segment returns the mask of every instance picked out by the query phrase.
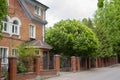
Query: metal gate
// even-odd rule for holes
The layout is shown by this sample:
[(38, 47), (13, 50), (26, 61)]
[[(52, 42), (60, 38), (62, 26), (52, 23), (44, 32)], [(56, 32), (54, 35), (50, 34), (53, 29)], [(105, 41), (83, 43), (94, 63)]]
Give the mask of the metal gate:
[(8, 63), (8, 58), (2, 58), (1, 69), (1, 74), (2, 72), (1, 79), (2, 80), (8, 80), (8, 65), (7, 61)]
[(67, 57), (62, 56), (64, 57), (62, 57), (61, 55), (60, 60), (60, 70), (64, 72), (72, 71), (71, 70), (71, 58)]

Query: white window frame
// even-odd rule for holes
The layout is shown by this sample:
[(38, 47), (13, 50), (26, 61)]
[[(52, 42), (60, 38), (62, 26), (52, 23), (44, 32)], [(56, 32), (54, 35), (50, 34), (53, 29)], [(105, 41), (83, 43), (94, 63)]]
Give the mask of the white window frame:
[[(29, 28), (31, 28), (29, 30), (30, 38), (35, 38), (36, 36), (36, 26), (34, 24), (30, 24)], [(33, 27), (33, 28), (32, 29), (32, 27)]]
[[(22, 24), (21, 23), (20, 19), (17, 17), (13, 17), (11, 20), (11, 27), (10, 32), (11, 30), (10, 34), (12, 35), (16, 35), (20, 36), (20, 28)], [(16, 24), (12, 23), (16, 20), (18, 23), (19, 24)], [(14, 30), (13, 32), (13, 28), (14, 26)], [(17, 28), (17, 32), (16, 30)]]
[(20, 30), (19, 25), (13, 24), (12, 25), (12, 34), (19, 35), (20, 35), (19, 32)]
[(9, 7), (9, 0), (7, 0), (7, 4)]
[[(2, 20), (3, 26), (2, 32), (9, 33), (8, 30), (8, 22), (4, 21), (3, 22)], [(4, 30), (5, 26), (6, 23), (6, 30)]]
[[(17, 50), (19, 49), (15, 48), (12, 48), (12, 56), (17, 56)], [(14, 51), (13, 52), (13, 50), (14, 50)]]
[[(4, 49), (7, 49), (7, 51), (6, 51), (6, 59), (4, 63), (2, 58), (2, 62), (1, 62), (2, 64), (8, 64), (8, 59), (7, 58), (8, 58), (8, 52), (9, 52), (9, 48), (7, 47), (0, 46), (0, 48), (2, 48), (3, 49), (4, 48)], [(4, 52), (2, 51), (2, 52)], [(1, 53), (3, 55), (2, 53)], [(0, 55), (2, 57), (2, 56)]]
[(42, 12), (42, 11), (40, 7), (39, 6), (35, 6), (35, 14), (39, 15), (40, 17)]

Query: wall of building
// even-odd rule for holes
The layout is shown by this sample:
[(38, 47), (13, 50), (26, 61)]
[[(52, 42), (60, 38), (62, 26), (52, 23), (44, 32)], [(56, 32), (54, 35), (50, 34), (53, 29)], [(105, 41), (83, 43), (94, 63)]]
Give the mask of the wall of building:
[[(16, 47), (16, 46), (20, 45), (26, 41), (30, 41), (30, 35), (29, 37), (30, 33), (30, 30), (29, 32), (30, 28), (30, 25), (33, 24), (35, 25), (36, 31), (36, 38), (34, 39), (38, 40), (42, 40), (43, 36), (42, 38), (42, 26), (44, 26), (40, 23), (38, 23), (36, 22), (31, 20), (27, 15), (19, 3), (18, 0), (9, 0), (9, 4), (8, 7), (9, 7), (8, 9), (9, 15), (8, 15), (10, 18), (11, 19), (16, 17), (17, 18), (21, 21), (21, 23), (20, 27), (21, 25), (20, 30), (20, 36), (16, 35), (11, 35), (7, 33), (3, 33), (3, 37), (1, 41), (0, 39), (0, 46), (7, 47), (9, 48), (9, 54), (10, 56), (12, 51), (11, 49)], [(34, 10), (32, 6), (27, 6), (30, 8), (31, 12), (34, 12)]]

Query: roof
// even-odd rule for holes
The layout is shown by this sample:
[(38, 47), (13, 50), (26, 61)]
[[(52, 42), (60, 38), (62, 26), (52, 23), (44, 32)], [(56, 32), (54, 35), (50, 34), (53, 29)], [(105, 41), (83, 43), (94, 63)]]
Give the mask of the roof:
[(29, 44), (33, 45), (34, 48), (41, 48), (48, 49), (52, 49), (52, 46), (49, 45), (41, 40), (33, 40), (28, 42), (25, 44)]
[(43, 20), (39, 18), (34, 16), (30, 11), (30, 10), (27, 5), (28, 2), (32, 4), (33, 5), (37, 5), (38, 4), (42, 6), (45, 11), (46, 9), (47, 11), (48, 7), (39, 2), (35, 0), (18, 0), (18, 1), (25, 12), (30, 19), (37, 22), (45, 25), (46, 23), (47, 25), (47, 21), (45, 20)]
[(36, 0), (31, 0), (34, 1), (42, 6), (47, 9), (49, 8), (49, 7), (41, 3), (40, 1)]

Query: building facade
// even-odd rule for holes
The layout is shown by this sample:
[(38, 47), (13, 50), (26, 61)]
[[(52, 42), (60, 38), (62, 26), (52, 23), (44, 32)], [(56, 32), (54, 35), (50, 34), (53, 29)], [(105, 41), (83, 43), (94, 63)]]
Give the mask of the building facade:
[(7, 57), (11, 56), (15, 56), (16, 52), (16, 46), (18, 46), (24, 43), (29, 43), (33, 45), (34, 45), (34, 47), (39, 49), (39, 51), (38, 53), (44, 57), (45, 57), (46, 61), (50, 60), (49, 59), (49, 49), (53, 48), (52, 47), (45, 43), (44, 39), (45, 27), (46, 23), (47, 25), (46, 16), (46, 11), (48, 8), (47, 6), (41, 3), (36, 0), (7, 0), (8, 2), (8, 10), (9, 14), (7, 16), (2, 22), (4, 27), (2, 32), (2, 40), (0, 40), (0, 53), (2, 57), (2, 64), (7, 64), (8, 62), (8, 61)]

